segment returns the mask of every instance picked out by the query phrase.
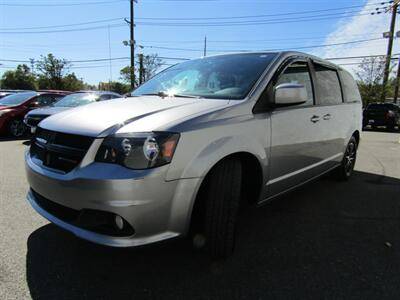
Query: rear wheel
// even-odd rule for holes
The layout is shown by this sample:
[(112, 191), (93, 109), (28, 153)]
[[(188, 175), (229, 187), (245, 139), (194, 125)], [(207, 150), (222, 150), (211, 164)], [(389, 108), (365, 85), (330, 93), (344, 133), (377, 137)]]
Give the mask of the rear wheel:
[(14, 119), (16, 120), (12, 120), (9, 125), (9, 132), (11, 136), (16, 137), (20, 137), (24, 135), (26, 128), (22, 120)]
[(207, 179), (205, 194), (205, 204), (203, 233), (205, 248), (208, 253), (214, 258), (225, 258), (231, 255), (234, 249), (237, 218), (241, 191), (242, 170), (241, 161), (233, 159), (229, 159), (217, 165)]
[(357, 141), (354, 136), (352, 136), (348, 144), (340, 166), (334, 171), (336, 171), (336, 175), (339, 180), (348, 180), (352, 174), (354, 169), (355, 164), (357, 155)]

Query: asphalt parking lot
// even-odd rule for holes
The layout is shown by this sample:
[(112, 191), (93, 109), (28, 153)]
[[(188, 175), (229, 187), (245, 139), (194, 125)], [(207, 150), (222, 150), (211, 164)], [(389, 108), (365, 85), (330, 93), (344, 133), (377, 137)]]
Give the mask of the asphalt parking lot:
[(99, 246), (80, 240), (49, 223), (36, 214), (25, 200), (27, 190), (23, 162), (24, 140), (0, 142), (0, 299), (21, 299), (25, 298), (44, 299), (120, 298), (141, 299), (154, 298), (203, 299), (214, 298), (221, 299), (316, 298), (336, 299), (341, 298), (400, 298), (400, 134), (368, 131), (363, 133), (355, 174), (349, 182), (341, 183), (325, 177), (258, 209), (253, 209), (244, 215), (240, 225), (236, 254), (226, 262), (213, 262), (200, 253), (193, 252), (189, 244), (182, 240), (133, 249), (115, 249)]

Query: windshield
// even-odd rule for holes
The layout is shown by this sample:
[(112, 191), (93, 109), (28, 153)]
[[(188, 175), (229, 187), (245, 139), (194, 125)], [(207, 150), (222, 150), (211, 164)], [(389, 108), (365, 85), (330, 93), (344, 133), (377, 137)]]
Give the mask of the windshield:
[(26, 93), (21, 93), (9, 95), (5, 97), (0, 100), (0, 106), (16, 106), (21, 104), (25, 102), (31, 98), (37, 95), (37, 93), (33, 92), (28, 92)]
[(253, 86), (273, 59), (276, 54), (261, 54), (249, 53), (243, 54), (227, 55), (198, 59), (182, 63), (167, 69), (156, 76), (135, 90), (131, 95), (138, 96), (148, 94), (183, 95), (214, 99), (244, 99)]
[(54, 104), (53, 106), (58, 107), (75, 107), (88, 104), (99, 100), (100, 96), (92, 93), (74, 93), (76, 94), (71, 94), (66, 96), (59, 101)]

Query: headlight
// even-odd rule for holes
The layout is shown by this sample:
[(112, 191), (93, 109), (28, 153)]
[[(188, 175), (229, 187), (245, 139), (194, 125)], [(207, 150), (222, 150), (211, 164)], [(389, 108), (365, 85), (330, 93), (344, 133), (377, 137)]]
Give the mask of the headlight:
[(116, 134), (105, 138), (97, 153), (95, 161), (99, 162), (119, 164), (131, 169), (145, 169), (157, 167), (170, 163), (174, 154), (179, 138), (179, 134), (175, 133), (159, 132), (152, 133), (143, 133), (121, 134)]
[(4, 109), (6, 110), (1, 110), (0, 113), (0, 117), (10, 112), (12, 110), (10, 109)]

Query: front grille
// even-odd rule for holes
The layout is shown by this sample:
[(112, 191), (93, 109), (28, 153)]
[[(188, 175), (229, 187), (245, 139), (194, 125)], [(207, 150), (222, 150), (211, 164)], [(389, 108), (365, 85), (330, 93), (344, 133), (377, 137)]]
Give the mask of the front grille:
[(32, 116), (28, 116), (26, 120), (27, 125), (32, 126), (30, 127), (35, 127), (44, 119), (48, 117), (48, 115), (36, 115)]
[(82, 160), (95, 138), (84, 136), (69, 134), (46, 130), (38, 127), (35, 135), (31, 144), (30, 153), (31, 157), (38, 159), (46, 166), (50, 168), (62, 171), (66, 173), (72, 171)]

